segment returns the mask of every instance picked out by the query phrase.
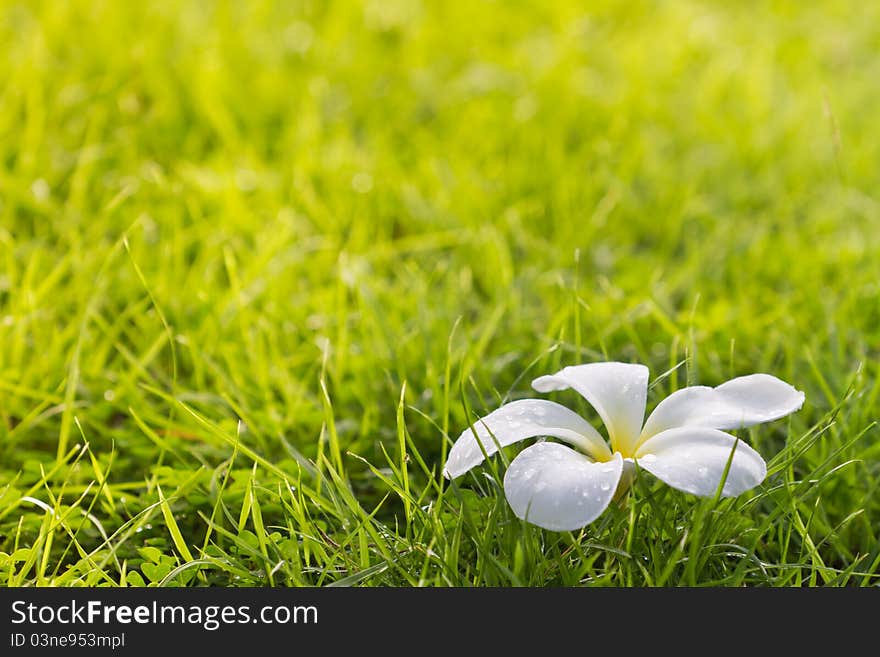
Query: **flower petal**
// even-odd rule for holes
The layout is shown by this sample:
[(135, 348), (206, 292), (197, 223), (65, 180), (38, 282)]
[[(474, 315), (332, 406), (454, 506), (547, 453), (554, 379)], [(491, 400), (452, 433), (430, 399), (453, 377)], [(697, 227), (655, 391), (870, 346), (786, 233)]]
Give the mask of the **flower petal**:
[[(602, 459), (610, 457), (611, 453), (601, 435), (583, 418), (564, 406), (547, 400), (533, 399), (523, 399), (504, 405), (477, 421), (472, 427), (462, 432), (450, 451), (444, 469), (444, 476), (454, 479), (484, 461), (483, 449), (488, 457), (498, 451), (498, 446), (504, 447), (524, 439), (539, 436), (551, 436), (562, 439), (596, 458)], [(475, 431), (479, 441), (474, 436)]]
[(704, 497), (715, 496), (732, 451), (736, 447), (722, 491), (722, 496), (729, 497), (738, 495), (760, 484), (766, 476), (766, 464), (759, 454), (745, 443), (719, 430), (700, 427), (671, 428), (654, 436), (641, 445), (636, 454), (639, 467), (650, 472), (673, 488)]
[(522, 451), (510, 464), (504, 478), (504, 487), (507, 499), (516, 516), (550, 531), (578, 530), (596, 519), (607, 507), (614, 496), (623, 468), (623, 459), (619, 453), (614, 454), (612, 460), (604, 463), (590, 461), (587, 457), (561, 444), (548, 442), (540, 442)]
[(541, 393), (572, 388), (582, 395), (598, 412), (607, 427), (613, 450), (629, 454), (637, 442), (644, 417), (649, 371), (644, 365), (611, 362), (604, 362), (568, 367), (555, 374), (539, 377), (532, 382), (533, 388)]
[(785, 382), (771, 375), (759, 373), (733, 379), (713, 388), (702, 386), (687, 387), (674, 392), (660, 403), (646, 421), (642, 434), (642, 441), (667, 429), (684, 426), (699, 426), (720, 429), (738, 429), (781, 418), (800, 409), (804, 402), (804, 394)]

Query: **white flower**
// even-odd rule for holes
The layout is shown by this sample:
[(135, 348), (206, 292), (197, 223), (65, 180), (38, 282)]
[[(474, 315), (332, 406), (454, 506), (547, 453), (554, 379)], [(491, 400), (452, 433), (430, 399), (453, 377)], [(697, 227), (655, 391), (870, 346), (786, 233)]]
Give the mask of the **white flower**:
[(768, 373), (737, 377), (714, 388), (699, 386), (681, 388), (659, 403), (643, 425), (649, 372), (644, 365), (606, 362), (567, 367), (555, 374), (536, 378), (531, 387), (544, 393), (573, 388), (589, 402), (602, 418), (608, 433), (611, 448), (589, 423), (566, 407), (547, 400), (529, 399), (510, 402), (484, 417), (462, 433), (450, 451), (443, 473), (448, 478), (457, 478), (503, 447), (531, 437), (546, 436), (558, 438), (580, 451), (552, 442), (539, 442), (521, 451), (508, 468), (503, 481), (507, 500), (517, 516), (543, 528), (556, 531), (575, 530), (592, 522), (608, 507), (619, 487), (625, 491), (633, 476), (634, 462), (672, 487), (698, 496), (714, 496), (730, 461), (721, 495), (733, 497), (760, 484), (766, 476), (766, 463), (756, 451), (724, 430), (738, 429), (780, 418), (801, 409), (805, 394)]

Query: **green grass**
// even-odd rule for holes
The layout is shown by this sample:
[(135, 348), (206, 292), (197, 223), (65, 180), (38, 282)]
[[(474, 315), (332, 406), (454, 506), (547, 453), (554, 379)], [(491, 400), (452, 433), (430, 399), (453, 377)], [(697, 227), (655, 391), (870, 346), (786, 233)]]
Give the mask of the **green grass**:
[[(3, 2), (0, 6), (0, 482), (0, 581), (5, 585), (876, 585), (880, 580), (880, 444), (878, 438), (880, 327), (880, 122), (880, 4), (852, 2), (596, 2), (587, 14), (577, 3), (379, 1), (326, 3), (304, 2)], [(788, 419), (740, 433), (771, 463), (769, 478), (750, 494), (716, 503), (680, 493), (642, 475), (627, 498), (579, 533), (549, 533), (515, 519), (498, 484), (514, 448), (451, 484), (439, 476), (448, 445), (476, 416), (530, 393), (530, 379), (566, 365), (605, 359), (644, 362), (658, 381), (649, 391), (649, 408), (675, 388), (766, 370), (807, 392), (806, 406)], [(596, 419), (574, 392), (551, 396)]]

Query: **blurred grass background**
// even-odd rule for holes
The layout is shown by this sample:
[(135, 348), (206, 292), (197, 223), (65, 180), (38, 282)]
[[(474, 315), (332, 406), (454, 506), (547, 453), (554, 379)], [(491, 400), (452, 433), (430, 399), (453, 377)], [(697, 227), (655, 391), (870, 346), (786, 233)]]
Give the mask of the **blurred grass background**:
[[(108, 486), (90, 508), (111, 530), (156, 502), (156, 486), (177, 487), (230, 458), (230, 448), (172, 400), (184, 402), (293, 476), (300, 462), (328, 449), (359, 499), (378, 501), (387, 491), (349, 451), (374, 462), (398, 444), (397, 410), (404, 382), (408, 433), (428, 466), (439, 472), (445, 432), (454, 438), (467, 424), (463, 399), (478, 413), (527, 392), (530, 378), (562, 365), (601, 359), (644, 361), (657, 375), (687, 360), (649, 399), (649, 407), (673, 387), (695, 382), (711, 385), (753, 371), (770, 371), (807, 392), (807, 406), (791, 423), (801, 433), (836, 406), (851, 385), (854, 393), (810, 458), (819, 464), (876, 420), (880, 342), (880, 173), (880, 4), (849, 2), (425, 2), (95, 2), (2, 2), (0, 11), (0, 366), (0, 551), (39, 544), (47, 556), (25, 572), (9, 558), (9, 577), (30, 581), (65, 565), (75, 550), (46, 543), (44, 511), (20, 501), (27, 491), (54, 506), (61, 482), (81, 493), (91, 481)], [(822, 537), (847, 518), (824, 558), (851, 564), (877, 551), (876, 429), (835, 458), (861, 460), (823, 488), (816, 523)], [(198, 505), (211, 509), (211, 480), (205, 478), (181, 507), (181, 528), (191, 546), (206, 535)], [(785, 443), (784, 428), (755, 439), (769, 457)], [(57, 459), (87, 440), (91, 455), (70, 468)]]

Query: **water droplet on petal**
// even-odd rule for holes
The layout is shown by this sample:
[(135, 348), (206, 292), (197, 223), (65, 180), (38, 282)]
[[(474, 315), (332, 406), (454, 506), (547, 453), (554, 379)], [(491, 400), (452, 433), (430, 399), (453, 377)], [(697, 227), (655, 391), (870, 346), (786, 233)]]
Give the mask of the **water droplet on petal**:
[(611, 487), (610, 483), (605, 482), (600, 485), (600, 489), (603, 491), (609, 491)]

